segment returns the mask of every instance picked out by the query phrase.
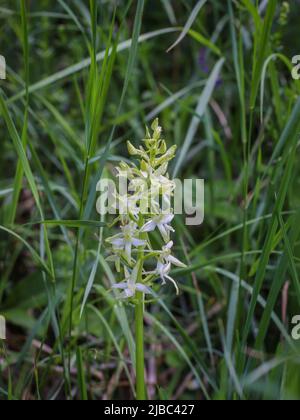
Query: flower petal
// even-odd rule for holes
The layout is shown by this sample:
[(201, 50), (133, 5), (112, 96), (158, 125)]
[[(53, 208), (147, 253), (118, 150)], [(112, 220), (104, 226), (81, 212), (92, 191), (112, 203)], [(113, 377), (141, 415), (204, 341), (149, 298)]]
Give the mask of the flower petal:
[(172, 214), (168, 214), (170, 215), (165, 215), (162, 219), (161, 223), (164, 224), (169, 224), (171, 223), (175, 216)]
[(162, 276), (164, 272), (165, 268), (165, 264), (163, 262), (159, 261), (158, 260), (157, 266), (157, 270), (156, 270), (158, 274)]
[(157, 225), (160, 232), (163, 238), (166, 243), (169, 242), (170, 236), (168, 232), (163, 224), (159, 224)]
[(126, 289), (125, 290), (120, 296), (121, 299), (127, 299), (133, 297), (135, 295), (135, 291), (134, 290)]
[(166, 174), (168, 167), (168, 163), (165, 163), (161, 165), (155, 172), (155, 176), (157, 176), (158, 177)]
[(165, 247), (166, 249), (171, 250), (173, 247), (174, 246), (174, 242), (172, 241), (170, 241)]
[(143, 293), (148, 294), (152, 294), (152, 293), (151, 289), (146, 286), (142, 284), (138, 283), (137, 285), (136, 283), (136, 290)]
[(115, 289), (126, 289), (128, 285), (127, 284), (126, 282), (121, 282), (123, 283), (118, 283), (113, 285), (112, 288)]
[(168, 225), (165, 225), (166, 230), (169, 232), (173, 232), (174, 234), (175, 230), (172, 226)]
[(169, 273), (171, 269), (171, 263), (165, 264), (160, 261), (159, 261), (157, 265), (157, 273), (160, 277), (164, 285), (166, 283), (165, 278), (168, 273), (169, 275)]
[(124, 247), (125, 243), (125, 242), (124, 238), (115, 238), (111, 240), (110, 243), (114, 246), (120, 248), (120, 247)]
[(151, 220), (148, 222), (142, 227), (141, 232), (151, 232), (155, 230), (157, 225), (156, 224), (153, 220)]
[(187, 267), (186, 264), (183, 263), (173, 256), (170, 255), (168, 258), (168, 261), (172, 264), (176, 266), (181, 268), (185, 268)]
[(125, 242), (125, 253), (127, 260), (127, 261), (130, 265), (131, 262), (131, 258), (132, 244), (130, 241), (126, 241), (128, 242)]
[(146, 245), (146, 241), (135, 238), (132, 241), (132, 243), (135, 247), (144, 246)]

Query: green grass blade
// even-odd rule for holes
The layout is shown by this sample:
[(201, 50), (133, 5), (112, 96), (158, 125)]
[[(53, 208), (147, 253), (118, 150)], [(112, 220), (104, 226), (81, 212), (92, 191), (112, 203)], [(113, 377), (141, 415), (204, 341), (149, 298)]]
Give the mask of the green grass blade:
[(70, 228), (90, 228), (94, 229), (95, 228), (104, 227), (106, 224), (102, 222), (88, 220), (45, 220), (41, 222), (36, 222), (39, 223), (44, 224), (53, 227), (62, 226)]
[(182, 147), (178, 154), (178, 158), (176, 162), (175, 168), (173, 172), (173, 178), (176, 178), (184, 163), (185, 158), (188, 152), (193, 141), (201, 120), (204, 115), (214, 90), (221, 70), (225, 61), (222, 57), (216, 64), (214, 68), (198, 101), (195, 113), (198, 115), (193, 117), (188, 131)]
[[(29, 93), (33, 93), (46, 88), (62, 80), (66, 79), (75, 74), (80, 72), (85, 69), (91, 67), (91, 60), (92, 59), (88, 58), (83, 60), (78, 63), (56, 73), (34, 84), (29, 87)], [(163, 29), (149, 32), (139, 36), (138, 42), (143, 43), (147, 41), (158, 37), (163, 35), (167, 35), (179, 31), (175, 28), (165, 28)], [(117, 53), (131, 49), (133, 43), (132, 39), (118, 43), (117, 49)], [(14, 102), (22, 98), (25, 94), (25, 90), (24, 90), (9, 99), (9, 103)], [(103, 51), (98, 53), (96, 57), (97, 62), (102, 62), (107, 51)]]
[(176, 41), (168, 48), (167, 52), (169, 52), (177, 46), (185, 37), (191, 28), (200, 11), (205, 4), (206, 4), (207, 0), (199, 0), (194, 8), (187, 21), (180, 35)]
[(263, 67), (268, 50), (268, 48), (272, 26), (273, 21), (276, 10), (277, 0), (269, 0), (266, 15), (263, 24), (262, 34), (259, 40), (258, 52), (257, 57), (254, 61), (253, 77), (251, 85), (250, 109), (254, 109), (255, 104), (258, 93)]
[(85, 367), (83, 361), (83, 356), (81, 347), (79, 347), (78, 346), (76, 355), (77, 369), (77, 376), (78, 384), (80, 392), (81, 400), (83, 401), (87, 401), (88, 399), (87, 387), (86, 378), (86, 374)]

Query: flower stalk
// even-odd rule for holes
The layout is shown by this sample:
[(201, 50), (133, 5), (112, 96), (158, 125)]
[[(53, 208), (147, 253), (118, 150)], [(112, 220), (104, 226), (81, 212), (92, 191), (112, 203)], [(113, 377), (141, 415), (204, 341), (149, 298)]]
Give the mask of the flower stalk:
[(146, 400), (145, 374), (145, 368), (144, 345), (144, 294), (141, 292), (136, 292), (135, 315), (135, 330), (136, 352), (136, 400)]

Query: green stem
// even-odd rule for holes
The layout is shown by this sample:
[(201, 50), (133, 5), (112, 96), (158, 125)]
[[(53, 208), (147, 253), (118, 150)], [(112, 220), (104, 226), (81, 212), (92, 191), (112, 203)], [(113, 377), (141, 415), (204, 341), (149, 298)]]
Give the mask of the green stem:
[(145, 379), (145, 373), (144, 350), (144, 296), (142, 292), (137, 292), (136, 297), (137, 301), (135, 307), (135, 329), (136, 351), (136, 396), (137, 400), (146, 400)]

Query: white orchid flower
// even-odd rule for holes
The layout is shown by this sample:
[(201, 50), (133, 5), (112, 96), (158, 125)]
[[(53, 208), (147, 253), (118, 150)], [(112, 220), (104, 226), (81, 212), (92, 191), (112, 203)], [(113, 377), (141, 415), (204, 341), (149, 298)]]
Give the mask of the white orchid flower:
[(124, 268), (125, 274), (125, 281), (120, 283), (115, 284), (111, 287), (114, 289), (123, 290), (123, 294), (122, 292), (120, 296), (121, 299), (125, 299), (134, 297), (137, 291), (146, 294), (151, 294), (151, 292), (150, 288), (143, 284), (137, 282), (138, 273), (139, 269), (139, 265), (138, 263), (134, 269), (133, 269), (131, 273), (130, 273), (126, 267)]
[(174, 218), (174, 214), (164, 215), (166, 214), (163, 214), (155, 216), (150, 220), (142, 227), (141, 232), (145, 232), (146, 233), (151, 232), (158, 228), (165, 242), (168, 242), (170, 239), (170, 232), (174, 232), (174, 230), (170, 225), (170, 224)]
[(169, 275), (171, 270), (171, 263), (165, 264), (161, 261), (158, 261), (157, 268), (154, 274), (156, 274), (160, 276), (163, 285), (166, 284), (166, 280), (168, 280), (173, 283), (174, 286), (176, 290), (176, 294), (178, 295), (179, 293), (179, 289), (177, 284), (175, 280)]
[(163, 247), (163, 249), (160, 253), (158, 260), (157, 266), (155, 271), (147, 273), (148, 274), (158, 275), (162, 280), (163, 284), (166, 284), (166, 280), (171, 281), (174, 285), (178, 294), (179, 290), (176, 281), (169, 275), (171, 270), (172, 265), (182, 268), (186, 268), (186, 265), (173, 256), (171, 254), (174, 243), (171, 240), (167, 245)]
[(121, 226), (122, 233), (116, 235), (112, 237), (107, 239), (107, 242), (111, 244), (113, 247), (124, 250), (126, 259), (129, 264), (131, 264), (132, 247), (140, 247), (146, 245), (146, 241), (142, 240), (138, 238), (139, 232), (137, 229), (137, 224), (133, 222), (129, 222), (126, 226)]
[(171, 263), (170, 264), (180, 268), (184, 268), (188, 267), (183, 263), (172, 255), (172, 249), (174, 244), (173, 241), (171, 241), (165, 246), (164, 246), (162, 251), (160, 255), (160, 261), (164, 261), (166, 265), (167, 264)]

